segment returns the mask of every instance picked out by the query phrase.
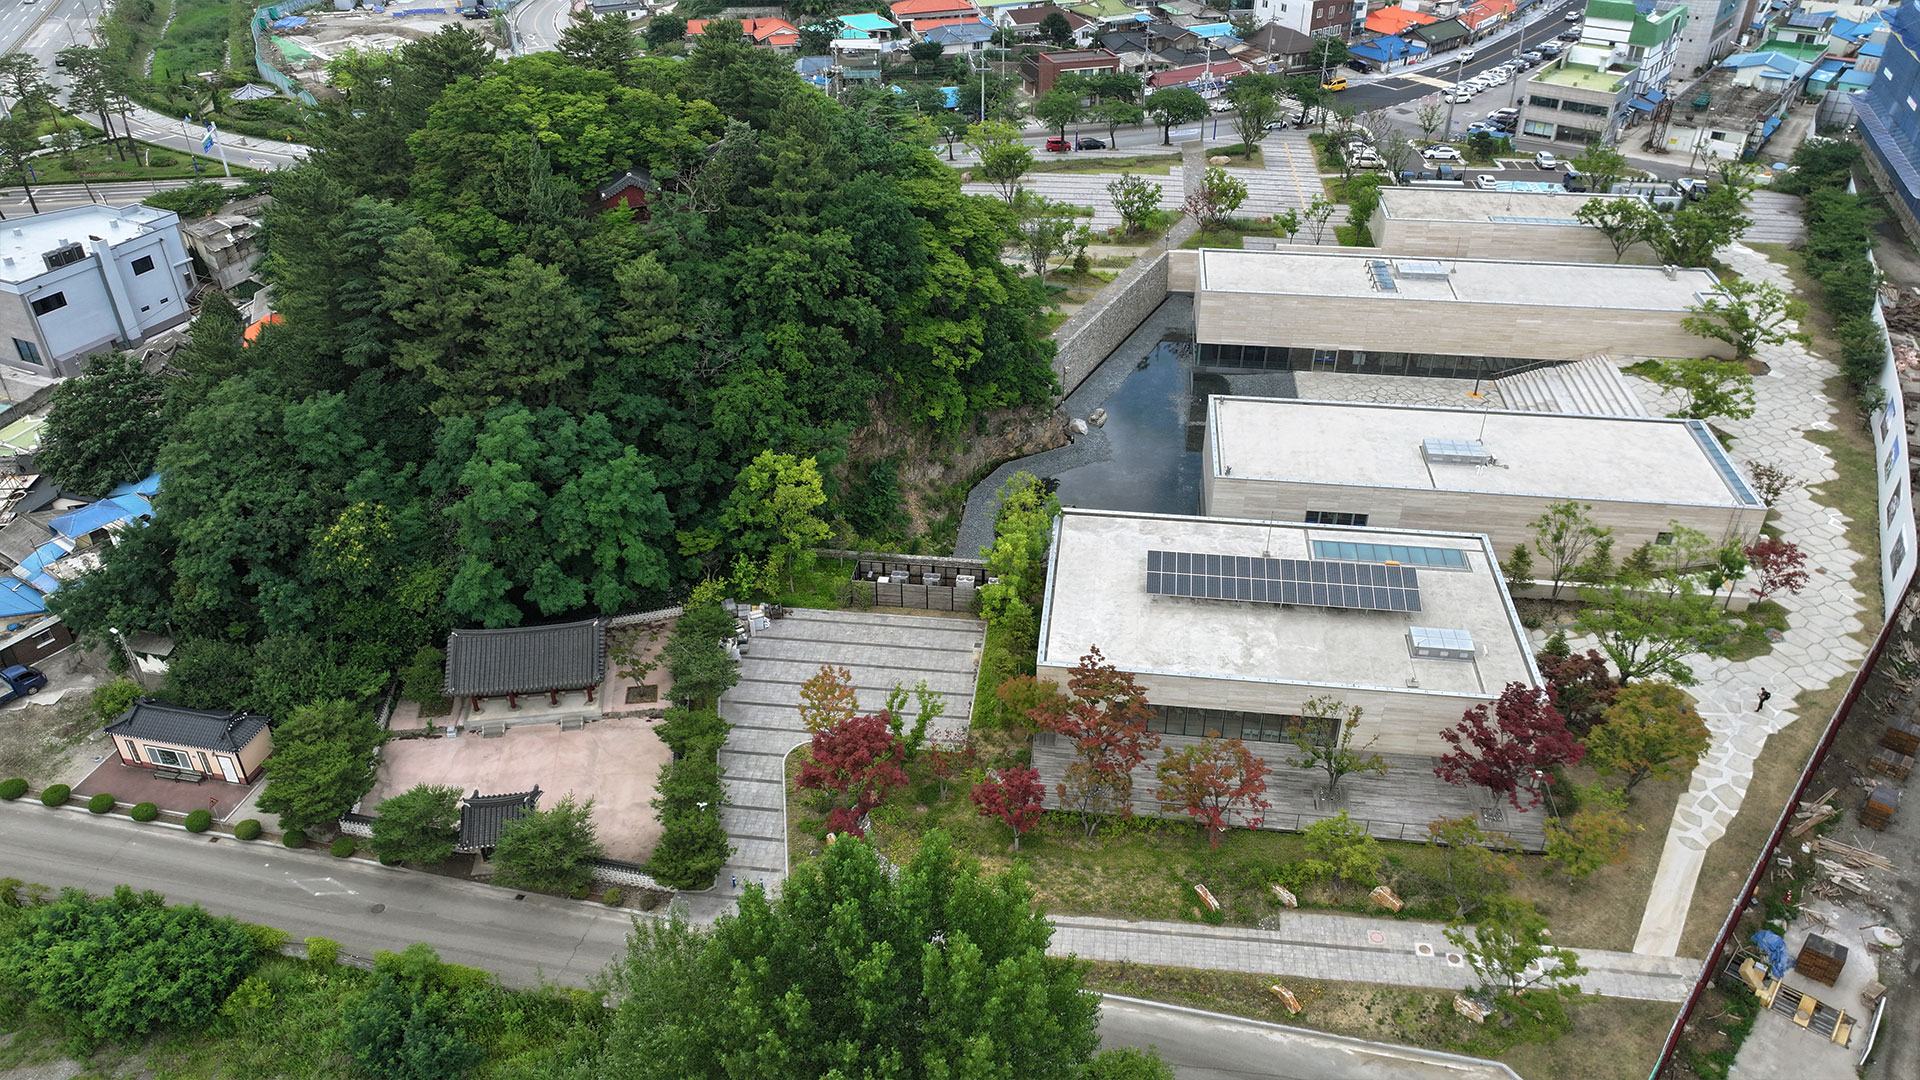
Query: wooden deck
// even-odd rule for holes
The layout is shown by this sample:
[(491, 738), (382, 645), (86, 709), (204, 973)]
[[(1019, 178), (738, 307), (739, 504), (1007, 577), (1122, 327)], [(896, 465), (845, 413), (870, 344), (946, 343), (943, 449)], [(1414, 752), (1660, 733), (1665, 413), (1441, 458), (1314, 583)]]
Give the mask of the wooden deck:
[[(1300, 832), (1315, 822), (1336, 816), (1341, 810), (1379, 839), (1424, 842), (1428, 823), (1441, 818), (1475, 817), (1484, 829), (1505, 834), (1525, 852), (1543, 851), (1546, 804), (1525, 813), (1517, 812), (1507, 800), (1478, 787), (1458, 787), (1444, 783), (1433, 774), (1438, 761), (1430, 757), (1382, 754), (1394, 766), (1387, 775), (1355, 774), (1342, 779), (1337, 804), (1325, 798), (1325, 772), (1290, 766), (1286, 757), (1298, 754), (1290, 744), (1248, 743), (1249, 747), (1272, 767), (1265, 796), (1273, 806), (1264, 816), (1262, 829)], [(1045, 804), (1050, 809), (1060, 808), (1054, 786), (1074, 756), (1071, 744), (1047, 732), (1034, 738), (1032, 759), (1047, 789)], [(1158, 783), (1153, 771), (1160, 757), (1156, 754), (1134, 772), (1131, 805), (1135, 814), (1164, 817), (1185, 817), (1180, 813), (1166, 814), (1152, 795)], [(1198, 741), (1164, 735), (1166, 747)]]

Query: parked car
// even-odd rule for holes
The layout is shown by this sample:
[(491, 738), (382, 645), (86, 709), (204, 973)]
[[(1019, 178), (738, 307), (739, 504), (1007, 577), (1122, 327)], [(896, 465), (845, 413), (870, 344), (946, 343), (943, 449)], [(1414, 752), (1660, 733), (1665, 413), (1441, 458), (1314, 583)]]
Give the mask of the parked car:
[(1370, 73), (1374, 70), (1372, 65), (1366, 61), (1357, 57), (1351, 58), (1346, 62), (1346, 66), (1355, 71), (1363, 74)]
[(1463, 155), (1454, 147), (1447, 145), (1438, 145), (1424, 148), (1421, 153), (1429, 162), (1464, 161)]
[(1583, 174), (1575, 170), (1569, 169), (1564, 175), (1562, 180), (1563, 186), (1568, 192), (1588, 192), (1588, 185)]
[(1540, 48), (1536, 47), (1528, 50), (1522, 53), (1522, 58), (1532, 60), (1537, 62), (1545, 57), (1545, 52)]
[(1069, 152), (1072, 148), (1070, 143), (1066, 138), (1051, 137), (1046, 140), (1045, 150), (1049, 152)]
[(1577, 30), (1568, 30), (1560, 33), (1557, 37), (1558, 40), (1571, 43), (1580, 40), (1581, 32)]
[(1356, 168), (1369, 169), (1378, 169), (1386, 167), (1386, 162), (1376, 153), (1370, 149), (1352, 155), (1349, 159), (1350, 164)]
[(1463, 104), (1473, 101), (1473, 92), (1464, 88), (1448, 92), (1445, 96), (1445, 101), (1450, 104)]
[(1107, 148), (1105, 142), (1096, 138), (1084, 137), (1078, 140), (1077, 149), (1082, 150), (1102, 150)]
[(1210, 108), (1212, 112), (1219, 113), (1227, 112), (1232, 110), (1233, 106), (1230, 100), (1223, 97), (1214, 99), (1210, 103)]
[(1536, 167), (1544, 171), (1552, 171), (1561, 168), (1561, 163), (1555, 154), (1547, 151), (1539, 151), (1533, 156)]
[(1265, 126), (1265, 131), (1278, 131), (1285, 130), (1290, 126), (1288, 121), (1284, 119), (1276, 119), (1268, 122)]
[(1495, 189), (1499, 181), (1497, 176), (1490, 174), (1482, 174), (1476, 177), (1476, 181), (1479, 187), (1490, 190)]

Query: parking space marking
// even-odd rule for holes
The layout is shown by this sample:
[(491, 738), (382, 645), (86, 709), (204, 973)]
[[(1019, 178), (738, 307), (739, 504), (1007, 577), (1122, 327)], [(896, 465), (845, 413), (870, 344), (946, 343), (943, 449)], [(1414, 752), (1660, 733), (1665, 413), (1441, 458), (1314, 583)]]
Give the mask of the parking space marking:
[(313, 896), (358, 895), (356, 890), (345, 888), (343, 884), (329, 877), (317, 879), (290, 879), (292, 884)]

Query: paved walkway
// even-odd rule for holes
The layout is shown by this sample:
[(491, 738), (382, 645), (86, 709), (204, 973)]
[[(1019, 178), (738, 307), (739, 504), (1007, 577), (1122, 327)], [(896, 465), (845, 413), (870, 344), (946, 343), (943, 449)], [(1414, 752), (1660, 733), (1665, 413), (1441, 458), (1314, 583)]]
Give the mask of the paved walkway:
[[(1689, 659), (1701, 684), (1693, 690), (1714, 740), (1676, 809), (1633, 951), (1671, 957), (1677, 950), (1706, 850), (1720, 838), (1741, 806), (1755, 761), (1768, 737), (1800, 718), (1792, 706), (1799, 691), (1823, 688), (1856, 669), (1867, 648), (1854, 635), (1880, 620), (1880, 612), (1867, 612), (1852, 583), (1852, 566), (1865, 557), (1847, 545), (1843, 515), (1816, 500), (1806, 487), (1836, 476), (1828, 451), (1803, 438), (1809, 430), (1832, 430), (1832, 404), (1822, 388), (1834, 366), (1799, 344), (1761, 347), (1758, 357), (1771, 367), (1768, 375), (1755, 380), (1756, 412), (1750, 420), (1715, 422), (1735, 438), (1733, 456), (1746, 462), (1764, 461), (1786, 469), (1800, 482), (1775, 503), (1771, 521), (1807, 554), (1808, 585), (1800, 595), (1774, 598), (1789, 612), (1790, 628), (1768, 655), (1741, 662), (1696, 657)], [(1752, 250), (1736, 244), (1721, 257), (1745, 278), (1771, 281), (1792, 293), (1794, 286), (1781, 269)], [(1654, 413), (1663, 415), (1674, 407), (1650, 384), (1637, 381), (1636, 388)], [(1773, 693), (1767, 708), (1756, 713), (1755, 702), (1762, 687)]]
[(719, 712), (733, 727), (720, 753), (725, 797), (720, 817), (733, 851), (728, 865), (720, 871), (715, 893), (730, 898), (747, 882), (760, 883), (776, 893), (788, 867), (784, 790), (786, 754), (809, 741), (797, 711), (800, 684), (828, 663), (850, 669), (862, 708), (877, 711), (896, 682), (910, 687), (924, 677), (931, 689), (944, 695), (946, 711), (937, 723), (941, 728), (964, 727), (970, 718), (977, 660), (985, 625), (976, 619), (796, 608), (753, 634), (747, 655), (741, 658), (739, 683), (720, 698)]
[[(1280, 927), (1272, 930), (1170, 922), (1131, 921), (1056, 915), (1050, 952), (1094, 960), (1441, 989), (1462, 989), (1479, 983), (1479, 976), (1447, 941), (1440, 924), (1333, 914), (1290, 912), (1280, 917)], [(1605, 996), (1676, 1002), (1684, 1000), (1699, 969), (1699, 960), (1584, 949), (1578, 956), (1590, 972), (1577, 980), (1584, 991)]]

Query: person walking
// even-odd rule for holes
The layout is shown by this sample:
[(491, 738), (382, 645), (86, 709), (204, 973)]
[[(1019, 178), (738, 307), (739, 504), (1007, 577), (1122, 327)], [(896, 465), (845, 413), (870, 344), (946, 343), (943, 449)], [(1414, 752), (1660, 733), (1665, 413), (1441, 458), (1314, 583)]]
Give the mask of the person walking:
[(1756, 713), (1762, 711), (1772, 696), (1770, 692), (1765, 688), (1761, 688), (1759, 692), (1756, 708)]

